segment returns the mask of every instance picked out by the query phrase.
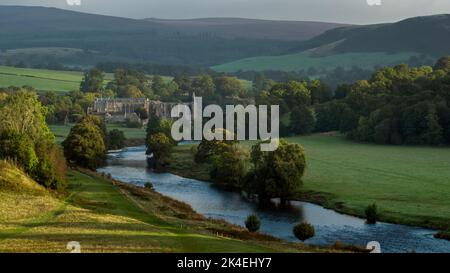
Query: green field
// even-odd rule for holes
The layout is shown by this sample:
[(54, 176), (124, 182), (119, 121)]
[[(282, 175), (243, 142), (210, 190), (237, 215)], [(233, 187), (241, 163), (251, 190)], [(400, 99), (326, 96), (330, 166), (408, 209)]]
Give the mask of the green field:
[(80, 242), (82, 252), (228, 252), (325, 252), (333, 250), (283, 242), (269, 236), (249, 233), (241, 228), (219, 221), (208, 220), (194, 212), (189, 206), (161, 195), (156, 192), (109, 180), (91, 172), (70, 171), (68, 195), (58, 198), (37, 184), (8, 162), (0, 161), (0, 252), (69, 252), (66, 247), (68, 242), (75, 241)]
[[(126, 125), (120, 124), (107, 124), (107, 129), (109, 130), (118, 129), (124, 132), (127, 139), (144, 139), (146, 136), (146, 132), (144, 129), (134, 128), (128, 128), (124, 126)], [(65, 140), (69, 133), (71, 128), (74, 125), (49, 125), (50, 129), (56, 137), (56, 142), (60, 143)]]
[(414, 53), (398, 53), (394, 54), (380, 53), (349, 53), (332, 55), (320, 57), (315, 57), (311, 56), (306, 52), (294, 54), (277, 56), (263, 56), (244, 59), (224, 64), (213, 66), (212, 69), (219, 72), (231, 73), (241, 71), (262, 71), (269, 70), (292, 71), (307, 70), (312, 67), (319, 69), (324, 69), (331, 70), (339, 66), (348, 69), (357, 66), (361, 68), (370, 69), (374, 68), (376, 65), (385, 66), (393, 64), (397, 64), (403, 62), (408, 61), (410, 57), (418, 55)]
[(34, 88), (39, 91), (48, 91), (65, 92), (75, 90), (79, 90), (81, 80), (83, 76), (83, 72), (59, 71), (37, 69), (19, 68), (0, 66), (0, 87), (18, 86), (19, 87), (26, 85)]
[[(319, 203), (327, 207), (358, 216), (364, 216), (364, 210), (370, 203), (376, 203), (381, 213), (382, 220), (391, 222), (409, 224), (437, 228), (444, 228), (450, 226), (450, 147), (426, 147), (386, 146), (356, 143), (335, 135), (314, 135), (302, 137), (288, 138), (290, 142), (298, 143), (304, 146), (308, 164), (302, 191), (298, 198)], [(190, 146), (177, 146), (170, 171), (186, 176), (208, 180), (208, 167), (204, 165), (197, 165), (193, 162)], [(246, 142), (243, 146), (250, 147), (251, 143)]]

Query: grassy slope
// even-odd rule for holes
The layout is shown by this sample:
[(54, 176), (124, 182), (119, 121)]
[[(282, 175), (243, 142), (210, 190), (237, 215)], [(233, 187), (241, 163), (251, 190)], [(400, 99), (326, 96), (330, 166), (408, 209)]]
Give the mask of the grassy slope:
[(19, 68), (0, 66), (0, 87), (17, 86), (22, 86), (26, 85), (31, 86), (40, 91), (50, 91), (65, 92), (74, 90), (78, 90), (83, 76), (82, 72), (60, 71), (37, 69)]
[(219, 72), (223, 72), (252, 71), (279, 70), (284, 71), (293, 71), (306, 70), (312, 67), (320, 69), (324, 68), (329, 70), (339, 66), (349, 69), (353, 66), (357, 66), (363, 68), (370, 69), (377, 65), (386, 66), (386, 65), (395, 64), (407, 61), (412, 56), (417, 55), (412, 53), (399, 53), (395, 54), (377, 53), (346, 53), (320, 57), (312, 57), (305, 53), (298, 53), (294, 54), (277, 56), (263, 56), (243, 59), (236, 61), (215, 66), (212, 69)]
[[(290, 141), (303, 145), (306, 151), (308, 166), (304, 181), (303, 192), (298, 198), (320, 203), (325, 206), (354, 215), (363, 216), (365, 207), (369, 204), (376, 202), (381, 212), (383, 220), (392, 222), (442, 228), (450, 225), (450, 156), (450, 149), (446, 148), (391, 146), (384, 146), (368, 144), (361, 144), (349, 141), (339, 136), (316, 135), (303, 137), (289, 138)], [(171, 171), (181, 175), (205, 180), (209, 178), (207, 166), (195, 165), (190, 154), (190, 146), (181, 146), (176, 148)], [(250, 147), (250, 143), (245, 143), (246, 147)]]
[(206, 220), (186, 205), (160, 195), (155, 192), (108, 180), (93, 173), (83, 173), (72, 170), (69, 175), (69, 196), (64, 200), (58, 199), (39, 186), (10, 164), (0, 160), (0, 252), (68, 252), (65, 245), (70, 241), (80, 241), (83, 252), (292, 252), (329, 251), (325, 249), (312, 248), (297, 244), (286, 243), (263, 235), (253, 235), (239, 228), (223, 222)]

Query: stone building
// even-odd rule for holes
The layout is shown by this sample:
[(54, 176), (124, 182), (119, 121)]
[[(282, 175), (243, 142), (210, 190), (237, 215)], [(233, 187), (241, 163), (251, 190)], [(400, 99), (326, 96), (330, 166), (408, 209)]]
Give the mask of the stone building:
[(158, 101), (153, 101), (146, 98), (98, 98), (94, 103), (94, 105), (88, 109), (88, 114), (104, 116), (106, 122), (123, 122), (130, 120), (134, 122), (140, 118), (136, 115), (136, 110), (143, 109), (151, 116), (155, 115), (160, 118), (171, 118), (171, 108), (180, 103), (170, 103)]

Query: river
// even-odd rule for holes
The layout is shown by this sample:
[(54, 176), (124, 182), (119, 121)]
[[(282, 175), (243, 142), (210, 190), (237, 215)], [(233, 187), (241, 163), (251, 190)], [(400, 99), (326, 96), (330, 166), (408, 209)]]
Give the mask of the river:
[(129, 148), (121, 152), (109, 154), (108, 165), (97, 171), (111, 174), (115, 179), (141, 186), (150, 181), (154, 186), (155, 190), (162, 194), (184, 202), (191, 205), (193, 209), (207, 217), (222, 219), (234, 224), (243, 225), (248, 215), (254, 213), (259, 217), (262, 223), (260, 231), (290, 241), (297, 241), (292, 232), (292, 228), (295, 223), (302, 221), (306, 221), (315, 226), (316, 236), (305, 243), (319, 245), (330, 245), (338, 241), (363, 246), (372, 241), (378, 241), (381, 245), (382, 252), (398, 253), (403, 252), (438, 252), (450, 253), (450, 242), (443, 240), (436, 239), (432, 236), (437, 231), (416, 227), (385, 223), (378, 223), (374, 225), (369, 225), (362, 219), (338, 213), (314, 204), (304, 202), (292, 201), (289, 207), (279, 208), (274, 200), (274, 206), (262, 208), (256, 203), (249, 200), (239, 193), (224, 191), (206, 182), (181, 177), (168, 173), (155, 173), (146, 168), (145, 146)]

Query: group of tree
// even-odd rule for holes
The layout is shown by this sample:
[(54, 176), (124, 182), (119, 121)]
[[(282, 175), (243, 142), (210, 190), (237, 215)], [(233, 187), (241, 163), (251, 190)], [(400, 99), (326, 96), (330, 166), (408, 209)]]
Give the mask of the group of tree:
[(171, 129), (173, 122), (171, 119), (162, 119), (154, 115), (150, 119), (147, 126), (147, 130), (146, 143), (147, 149), (146, 154), (149, 155), (148, 162), (149, 166), (157, 170), (161, 170), (165, 168), (170, 162), (170, 154), (173, 147), (177, 145), (177, 141), (176, 143), (171, 136)]
[(330, 101), (333, 97), (332, 89), (319, 80), (311, 81), (296, 81), (282, 82), (276, 83), (273, 81), (271, 85), (263, 84), (267, 90), (259, 91), (256, 96), (256, 103), (259, 105), (280, 105), (280, 110), (281, 120), (280, 129), (283, 136), (291, 135), (306, 134), (311, 133), (315, 128), (315, 119), (313, 109), (314, 106)]
[(439, 60), (433, 68), (427, 66), (415, 68), (404, 65), (399, 65), (392, 68), (385, 68), (375, 72), (370, 80), (357, 81), (353, 84), (340, 86), (335, 93), (335, 100), (314, 107), (317, 131), (328, 131), (339, 130), (353, 139), (359, 141), (398, 145), (405, 144), (431, 145), (450, 144), (450, 56)]
[(198, 96), (204, 97), (206, 101), (215, 102), (222, 102), (224, 98), (233, 97), (244, 97), (248, 95), (242, 81), (235, 77), (220, 75), (213, 75), (205, 73), (192, 76), (185, 74), (179, 74), (172, 78), (159, 76), (160, 75), (149, 76), (142, 71), (121, 68), (114, 70), (114, 79), (105, 85), (105, 80), (104, 73), (95, 68), (86, 72), (80, 86), (80, 90), (85, 93), (101, 93), (103, 97), (111, 97), (134, 98), (146, 97), (154, 100), (171, 101), (191, 101), (194, 93)]
[(270, 152), (265, 152), (261, 151), (261, 142), (254, 145), (249, 154), (245, 149), (241, 147), (237, 141), (221, 141), (217, 140), (211, 141), (203, 140), (199, 145), (196, 151), (195, 160), (198, 163), (208, 163), (211, 167), (211, 178), (214, 183), (234, 189), (244, 190), (250, 196), (257, 196), (261, 202), (265, 202), (273, 198), (280, 198), (283, 203), (293, 197), (298, 191), (302, 184), (302, 179), (306, 166), (306, 160), (304, 150), (300, 145), (290, 143), (281, 139), (277, 150)]
[(66, 184), (66, 172), (67, 168), (65, 159), (62, 151), (56, 143), (54, 136), (50, 131), (45, 119), (48, 109), (42, 105), (37, 96), (33, 90), (21, 89), (10, 90), (4, 92), (0, 92), (0, 131), (0, 158), (13, 161), (21, 167), (35, 180), (46, 187), (56, 190), (61, 190), (65, 188)]

